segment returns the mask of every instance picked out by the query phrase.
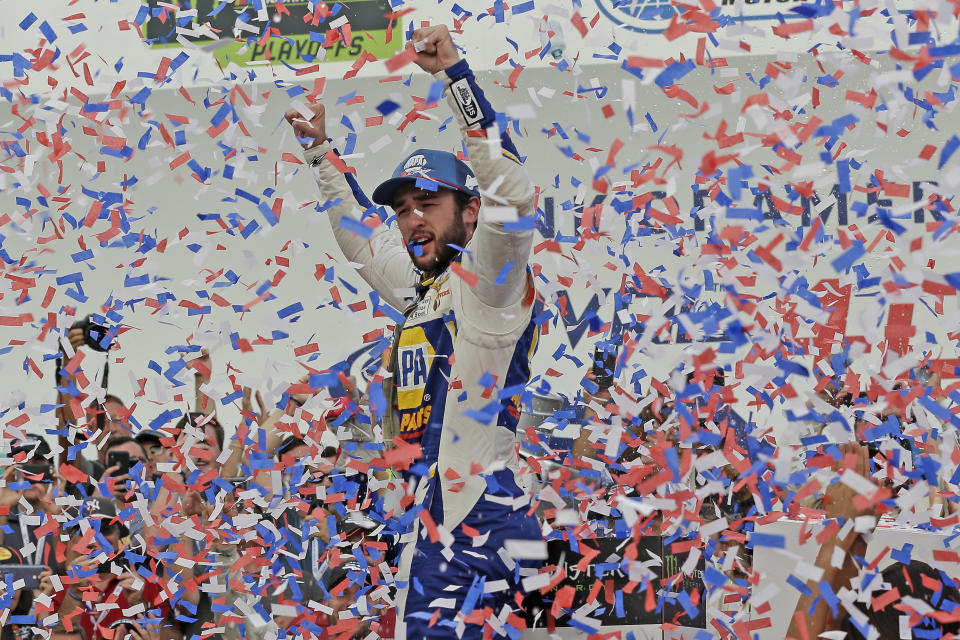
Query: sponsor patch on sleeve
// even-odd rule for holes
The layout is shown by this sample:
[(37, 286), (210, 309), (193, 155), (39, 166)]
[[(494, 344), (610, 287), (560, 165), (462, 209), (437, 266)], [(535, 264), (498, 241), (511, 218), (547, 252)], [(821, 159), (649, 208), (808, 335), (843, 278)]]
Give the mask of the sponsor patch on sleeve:
[(453, 82), (450, 87), (456, 101), (466, 121), (467, 125), (472, 125), (483, 121), (483, 114), (479, 103), (470, 84), (469, 79), (465, 77)]

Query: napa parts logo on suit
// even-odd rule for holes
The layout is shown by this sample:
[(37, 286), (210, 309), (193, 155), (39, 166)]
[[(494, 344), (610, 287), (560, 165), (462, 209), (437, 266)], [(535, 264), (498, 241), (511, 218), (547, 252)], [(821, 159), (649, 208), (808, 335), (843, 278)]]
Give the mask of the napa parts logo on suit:
[(428, 339), (422, 327), (411, 327), (403, 331), (400, 337), (397, 363), (397, 370), (398, 408), (402, 411), (420, 406), (424, 400), (424, 391), (435, 351)]
[[(608, 19), (616, 24), (631, 30), (644, 33), (664, 33), (677, 11), (671, 0), (595, 0), (600, 11)], [(785, 19), (802, 17), (789, 11), (789, 8), (807, 0), (714, 0), (721, 14), (743, 20), (778, 20), (778, 11)]]

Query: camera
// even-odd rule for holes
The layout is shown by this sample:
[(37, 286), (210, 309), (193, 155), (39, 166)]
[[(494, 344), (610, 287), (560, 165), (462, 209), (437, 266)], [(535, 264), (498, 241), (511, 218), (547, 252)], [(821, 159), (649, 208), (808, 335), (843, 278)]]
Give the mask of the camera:
[(110, 348), (112, 343), (113, 337), (105, 325), (94, 322), (92, 314), (88, 314), (87, 316), (73, 324), (70, 329), (81, 329), (83, 332), (85, 345), (94, 350), (101, 352), (107, 352)]
[(614, 383), (614, 376), (617, 360), (617, 351), (615, 347), (609, 347), (597, 345), (594, 352), (593, 359), (593, 372), (597, 386), (601, 390), (609, 389)]

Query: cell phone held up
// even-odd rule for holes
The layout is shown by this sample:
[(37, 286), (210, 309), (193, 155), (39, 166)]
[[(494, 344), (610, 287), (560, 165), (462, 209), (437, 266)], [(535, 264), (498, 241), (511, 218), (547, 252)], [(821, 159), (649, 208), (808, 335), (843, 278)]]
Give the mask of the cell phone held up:
[(2, 565), (0, 568), (0, 575), (10, 575), (14, 584), (21, 579), (25, 580), (22, 588), (26, 590), (31, 590), (39, 587), (39, 576), (47, 567), (40, 565)]
[(606, 390), (613, 386), (617, 355), (615, 348), (611, 347), (605, 347), (598, 345), (595, 349), (593, 356), (593, 366), (592, 370), (595, 378), (595, 382), (600, 390)]
[(127, 475), (131, 466), (130, 462), (131, 460), (129, 452), (124, 451), (109, 451), (107, 457), (107, 468), (116, 467), (118, 468), (110, 475), (117, 476)]

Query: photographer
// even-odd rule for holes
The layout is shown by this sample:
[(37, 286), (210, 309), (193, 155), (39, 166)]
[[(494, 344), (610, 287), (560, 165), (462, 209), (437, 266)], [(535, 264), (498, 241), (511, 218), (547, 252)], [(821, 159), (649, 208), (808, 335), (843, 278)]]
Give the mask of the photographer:
[(3, 471), (3, 484), (0, 488), (0, 543), (24, 551), (28, 564), (56, 566), (56, 560), (46, 536), (38, 537), (35, 532), (54, 514), (60, 513), (62, 507), (55, 502), (56, 498), (65, 496), (65, 482), (54, 470), (51, 460), (51, 448), (41, 436), (30, 435), (25, 438), (11, 442), (11, 454), (15, 462)]
[[(63, 406), (58, 412), (64, 434), (72, 426), (73, 438), (61, 437), (61, 446), (66, 450), (76, 439), (85, 440), (84, 448), (89, 448), (95, 444), (99, 447), (94, 461), (81, 457), (71, 463), (93, 478), (101, 477), (106, 466), (104, 448), (110, 439), (130, 435), (131, 429), (127, 424), (133, 420), (122, 399), (115, 395), (106, 393), (99, 409), (92, 404), (87, 407), (87, 415), (76, 415), (77, 402), (84, 403), (88, 397), (81, 388), (78, 377), (82, 370), (57, 369), (58, 391)], [(111, 346), (113, 337), (107, 328), (97, 323), (89, 315), (75, 323), (69, 330), (66, 337), (74, 353), (84, 347), (106, 354)], [(109, 355), (105, 365), (101, 384), (105, 390), (108, 382)], [(94, 426), (93, 434), (88, 437), (87, 425)], [(68, 354), (64, 352), (62, 365), (66, 367)], [(66, 452), (63, 452), (61, 462), (67, 462)], [(62, 376), (66, 373), (65, 386)]]
[[(104, 450), (104, 459), (107, 466), (97, 483), (100, 495), (104, 498), (112, 501), (118, 513), (125, 510), (138, 499), (142, 499), (138, 491), (139, 486), (147, 480), (149, 463), (145, 449), (140, 443), (129, 437), (123, 436), (112, 441)], [(133, 510), (132, 519), (125, 524), (132, 537), (139, 539), (144, 529), (144, 522), (139, 510)]]

